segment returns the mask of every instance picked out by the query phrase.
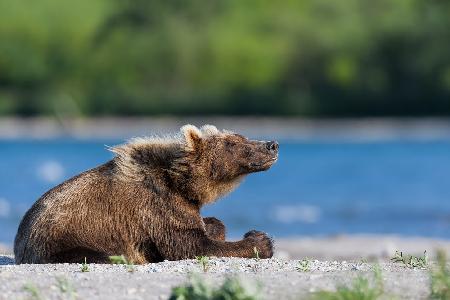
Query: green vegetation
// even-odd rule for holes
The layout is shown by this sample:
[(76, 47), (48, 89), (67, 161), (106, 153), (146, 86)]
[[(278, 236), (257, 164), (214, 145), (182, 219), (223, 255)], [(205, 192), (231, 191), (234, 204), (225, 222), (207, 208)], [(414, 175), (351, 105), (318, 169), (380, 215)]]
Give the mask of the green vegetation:
[[(56, 280), (56, 285), (60, 292), (63, 294), (67, 295), (67, 299), (73, 300), (77, 299), (77, 294), (75, 289), (73, 286), (66, 278), (62, 277), (57, 277)], [(29, 293), (30, 294), (30, 298), (34, 300), (44, 300), (44, 298), (41, 294), (39, 288), (38, 290), (37, 286), (31, 283), (28, 283), (23, 286), (23, 290)]]
[(87, 258), (85, 257), (84, 261), (81, 265), (81, 272), (87, 272), (91, 271), (89, 269), (89, 265), (87, 263)]
[(203, 272), (207, 272), (209, 268), (209, 257), (205, 256), (197, 256), (196, 258), (197, 262), (201, 265)]
[(119, 255), (121, 256), (109, 256), (110, 262), (113, 264), (127, 264), (125, 265), (129, 264), (127, 259), (126, 259), (124, 255)]
[(299, 262), (299, 266), (298, 264), (297, 270), (301, 272), (309, 272), (311, 267), (311, 261), (308, 259), (304, 259), (300, 261)]
[(57, 286), (61, 293), (66, 294), (67, 294), (68, 298), (72, 300), (75, 300), (77, 297), (76, 289), (73, 286), (66, 278), (62, 277), (58, 277), (57, 279), (56, 277), (57, 282)]
[(227, 278), (219, 288), (214, 288), (203, 281), (200, 277), (194, 276), (187, 285), (176, 287), (172, 289), (172, 293), (169, 299), (172, 300), (257, 300), (261, 299), (260, 285), (245, 283), (235, 277)]
[(422, 257), (418, 257), (413, 255), (403, 255), (403, 253), (399, 251), (396, 251), (394, 257), (391, 258), (391, 261), (396, 262), (402, 263), (406, 266), (410, 268), (426, 268), (428, 265), (428, 259), (426, 251), (424, 251), (424, 255)]
[(258, 260), (260, 259), (259, 252), (257, 248), (258, 247), (254, 247), (253, 249), (254, 253), (254, 257), (257, 261)]
[(133, 272), (135, 271), (135, 267), (133, 263), (130, 261), (128, 261), (124, 255), (119, 255), (121, 256), (109, 256), (109, 258), (112, 264), (122, 264), (127, 266), (128, 273), (129, 272)]
[(329, 300), (373, 300), (380, 299), (384, 294), (384, 288), (382, 278), (381, 270), (378, 266), (374, 268), (374, 281), (373, 285), (370, 284), (369, 279), (359, 276), (354, 280), (351, 286), (338, 286), (335, 292), (325, 291), (321, 291), (317, 292), (312, 295), (312, 299)]
[(450, 114), (450, 71), (449, 54), (450, 2), (422, 0), (338, 1), (313, 0), (263, 1), (258, 0), (176, 1), (151, 0), (147, 1), (89, 0), (65, 1), (49, 0), (33, 1), (0, 1), (0, 114), (28, 116), (43, 114), (58, 116), (177, 114), (265, 114), (319, 116), (426, 115)]
[(447, 263), (445, 252), (439, 251), (437, 256), (438, 260), (438, 265), (436, 269), (431, 272), (431, 292), (430, 299), (436, 299), (443, 300), (450, 299), (450, 270)]
[(31, 299), (36, 300), (43, 300), (43, 298), (39, 290), (35, 285), (31, 283), (28, 283), (23, 286), (23, 290), (29, 293), (31, 298)]

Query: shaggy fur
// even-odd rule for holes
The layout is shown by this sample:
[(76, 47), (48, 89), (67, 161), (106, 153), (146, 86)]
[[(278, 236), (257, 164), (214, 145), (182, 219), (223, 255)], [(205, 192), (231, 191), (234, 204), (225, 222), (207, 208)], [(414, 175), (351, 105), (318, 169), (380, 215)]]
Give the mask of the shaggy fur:
[(213, 126), (207, 125), (199, 129), (191, 125), (185, 125), (178, 136), (162, 138), (136, 138), (125, 144), (109, 149), (117, 155), (109, 162), (72, 178), (44, 194), (25, 215), (19, 227), (14, 246), (16, 263), (47, 263), (82, 262), (86, 256), (88, 262), (108, 263), (111, 255), (124, 255), (135, 264), (191, 258), (199, 255), (249, 257), (254, 256), (254, 246), (258, 249), (261, 258), (271, 257), (273, 253), (272, 240), (263, 232), (249, 231), (240, 242), (225, 242), (225, 226), (216, 218), (201, 218), (200, 208), (234, 189), (246, 174), (268, 169), (277, 159), (279, 145), (274, 142), (251, 141), (240, 135), (218, 130)]

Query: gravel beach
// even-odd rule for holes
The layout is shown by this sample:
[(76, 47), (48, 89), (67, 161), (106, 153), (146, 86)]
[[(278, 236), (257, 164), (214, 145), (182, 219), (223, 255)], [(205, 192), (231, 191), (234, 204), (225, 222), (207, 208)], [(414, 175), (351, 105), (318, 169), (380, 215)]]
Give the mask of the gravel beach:
[[(450, 245), (449, 241), (420, 238), (408, 238), (393, 236), (361, 236), (341, 236), (322, 238), (278, 239), (275, 258), (262, 260), (231, 258), (209, 258), (207, 273), (202, 271), (202, 266), (195, 260), (173, 261), (129, 267), (122, 265), (104, 265), (88, 264), (88, 272), (81, 272), (82, 264), (34, 265), (14, 265), (13, 255), (0, 255), (0, 299), (162, 299), (167, 299), (173, 287), (187, 283), (192, 273), (196, 273), (207, 282), (214, 286), (220, 285), (227, 277), (236, 276), (246, 283), (253, 286), (261, 283), (263, 299), (305, 299), (313, 292), (321, 290), (333, 290), (340, 285), (350, 285), (357, 276), (373, 278), (373, 269), (375, 265), (381, 266), (383, 282), (386, 294), (394, 296), (398, 299), (426, 299), (430, 292), (430, 279), (429, 270), (418, 268), (410, 268), (401, 263), (393, 263), (388, 260), (397, 249), (409, 254), (422, 255), (425, 249), (432, 260), (437, 248), (450, 252)], [(307, 270), (298, 270), (299, 260), (309, 256)], [(34, 298), (26, 286), (35, 288), (41, 298)]]
[[(3, 256), (0, 260), (0, 299), (27, 299), (32, 295), (25, 287), (34, 287), (42, 299), (69, 299), (76, 294), (76, 299), (167, 299), (171, 292), (171, 288), (187, 282), (190, 273), (197, 273), (213, 286), (218, 285), (228, 276), (238, 276), (245, 284), (262, 285), (262, 294), (264, 299), (305, 299), (312, 292), (320, 290), (334, 290), (336, 285), (349, 284), (358, 276), (372, 277), (373, 264), (358, 262), (310, 260), (308, 271), (298, 271), (298, 260), (286, 260), (274, 258), (264, 260), (229, 258), (211, 258), (208, 263), (208, 269), (205, 274), (196, 260), (187, 260), (175, 262), (166, 261), (161, 263), (129, 267), (122, 265), (102, 265), (90, 264), (88, 272), (81, 272), (81, 264), (35, 265), (12, 265), (13, 259)], [(381, 263), (383, 282), (387, 294), (403, 299), (425, 299), (429, 294), (429, 274), (427, 270), (419, 269), (411, 269), (401, 264)], [(72, 288), (74, 292), (63, 292), (61, 281)]]

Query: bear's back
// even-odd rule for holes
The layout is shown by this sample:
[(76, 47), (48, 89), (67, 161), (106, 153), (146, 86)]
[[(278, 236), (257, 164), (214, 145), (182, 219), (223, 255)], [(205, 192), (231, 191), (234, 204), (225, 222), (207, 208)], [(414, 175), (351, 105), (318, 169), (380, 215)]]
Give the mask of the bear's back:
[(111, 161), (105, 164), (82, 173), (66, 181), (50, 190), (37, 200), (24, 216), (19, 226), (14, 245), (14, 251), (17, 263), (34, 262), (40, 261), (42, 257), (48, 254), (46, 249), (51, 242), (52, 251), (58, 251), (65, 243), (70, 244), (72, 240), (83, 238), (86, 232), (86, 224), (96, 221), (98, 213), (107, 212), (108, 207), (107, 201), (113, 182), (112, 174), (115, 162)]

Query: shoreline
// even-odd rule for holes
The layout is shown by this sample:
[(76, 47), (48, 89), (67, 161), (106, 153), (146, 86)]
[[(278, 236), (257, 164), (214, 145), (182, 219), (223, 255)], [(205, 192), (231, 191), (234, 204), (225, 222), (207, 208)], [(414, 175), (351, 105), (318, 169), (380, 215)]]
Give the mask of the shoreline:
[[(434, 258), (437, 251), (440, 250), (450, 253), (450, 240), (422, 237), (408, 237), (397, 235), (378, 235), (360, 234), (350, 235), (342, 234), (342, 235), (323, 237), (315, 237), (305, 236), (301, 237), (279, 238), (275, 238), (275, 250), (274, 257), (282, 259), (313, 259), (329, 261), (335, 260), (339, 261), (352, 260), (383, 261), (388, 262), (395, 253), (395, 251), (401, 251), (412, 255), (421, 256), (426, 252), (430, 258)], [(12, 247), (9, 245), (0, 245), (0, 254), (12, 256)]]
[(397, 250), (409, 254), (419, 256), (423, 256), (425, 251), (430, 258), (435, 258), (437, 251), (442, 250), (450, 254), (450, 240), (436, 238), (422, 237), (409, 237), (398, 235), (383, 235), (361, 234), (355, 234), (349, 235), (344, 234), (340, 235), (325, 237), (305, 237), (281, 238), (276, 240), (276, 257), (288, 259), (302, 259), (306, 258), (322, 260), (335, 260), (339, 261), (352, 260), (382, 261), (389, 262)]
[(251, 117), (219, 116), (167, 117), (134, 117), (130, 118), (116, 117), (82, 118), (48, 118), (44, 117), (28, 118), (0, 117), (0, 139), (51, 139), (65, 137), (70, 137), (82, 139), (120, 139), (151, 134), (169, 134), (177, 132), (182, 125), (190, 123), (199, 126), (206, 124), (214, 124), (219, 128), (232, 130), (253, 137), (275, 137), (279, 139), (294, 140), (327, 140), (338, 141), (342, 140), (359, 141), (371, 141), (401, 139), (430, 140), (450, 139), (450, 118), (380, 118), (324, 119), (293, 118), (285, 117)]

